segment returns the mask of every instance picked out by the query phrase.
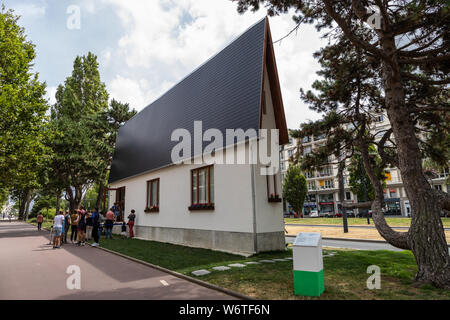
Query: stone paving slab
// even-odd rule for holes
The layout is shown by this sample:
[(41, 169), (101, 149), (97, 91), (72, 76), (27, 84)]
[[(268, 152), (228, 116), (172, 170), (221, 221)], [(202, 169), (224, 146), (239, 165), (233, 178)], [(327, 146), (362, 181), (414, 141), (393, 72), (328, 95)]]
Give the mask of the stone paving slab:
[(196, 276), (202, 276), (210, 273), (211, 272), (203, 269), (200, 270), (197, 270), (192, 272), (192, 274), (194, 274)]
[(212, 269), (218, 271), (223, 271), (231, 269), (230, 267), (224, 266), (215, 266), (217, 267), (213, 267)]
[(244, 264), (237, 263), (233, 264), (229, 264), (228, 266), (232, 267), (236, 267), (241, 268), (247, 266)]

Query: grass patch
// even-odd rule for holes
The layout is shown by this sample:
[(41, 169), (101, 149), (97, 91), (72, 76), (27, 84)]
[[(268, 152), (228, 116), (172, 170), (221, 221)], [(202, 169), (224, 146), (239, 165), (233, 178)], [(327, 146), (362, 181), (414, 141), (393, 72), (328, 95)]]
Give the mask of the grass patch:
[[(285, 218), (284, 221), (288, 224), (298, 224), (321, 225), (336, 225), (343, 226), (343, 218)], [(395, 227), (401, 226), (402, 227), (409, 227), (411, 223), (411, 218), (397, 218), (387, 217), (386, 220), (389, 225)], [(367, 226), (367, 218), (348, 218), (348, 225), (362, 225)], [(443, 223), (444, 227), (450, 227), (450, 218), (441, 218)], [(372, 219), (371, 221), (371, 225), (374, 226)]]
[[(387, 251), (365, 251), (342, 249), (323, 249), (324, 255), (333, 252), (334, 256), (324, 256), (325, 292), (320, 298), (301, 297), (293, 294), (293, 280), (292, 261), (248, 265), (244, 268), (235, 268), (225, 271), (213, 271), (211, 267), (236, 263), (293, 256), (290, 247), (286, 251), (262, 253), (247, 258), (237, 255), (204, 249), (188, 247), (152, 241), (133, 239), (124, 240), (116, 236), (111, 240), (101, 239), (100, 243), (102, 247), (181, 273), (192, 276), (191, 272), (195, 270), (206, 269), (213, 272), (205, 276), (199, 277), (199, 279), (260, 299), (414, 299), (450, 299), (450, 291), (438, 289), (431, 286), (417, 286), (412, 282), (417, 269), (413, 255), (408, 251), (399, 252)], [(366, 282), (369, 275), (366, 271), (369, 265), (378, 265), (381, 270), (381, 290), (367, 290)]]

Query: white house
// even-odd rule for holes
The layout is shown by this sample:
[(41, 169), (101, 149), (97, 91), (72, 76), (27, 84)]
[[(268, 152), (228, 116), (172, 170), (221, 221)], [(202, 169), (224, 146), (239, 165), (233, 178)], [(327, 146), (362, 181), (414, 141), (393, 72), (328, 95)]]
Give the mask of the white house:
[[(289, 141), (268, 18), (257, 23), (126, 123), (119, 131), (109, 181), (109, 203), (121, 202), (126, 217), (133, 208), (136, 212), (136, 236), (145, 239), (245, 254), (284, 249), (285, 245), (282, 201), (274, 196), (281, 195), (281, 181), (279, 171), (272, 175), (263, 175), (260, 170), (267, 165), (254, 157), (261, 142), (268, 143), (273, 135), (263, 138), (261, 129), (278, 129), (280, 146)], [(199, 133), (195, 121), (201, 121), (200, 137), (213, 128), (226, 135), (227, 129), (241, 129), (250, 134), (244, 138), (237, 138), (223, 148), (216, 148), (214, 155), (216, 159), (235, 151), (238, 160), (241, 156), (246, 160), (238, 164), (222, 163), (207, 164), (202, 155), (203, 149), (196, 149), (194, 141), (188, 153), (180, 153), (188, 160), (193, 160), (191, 164), (174, 164), (172, 153), (181, 140), (172, 141), (173, 134), (178, 128), (194, 135)], [(203, 148), (210, 143), (204, 140)]]

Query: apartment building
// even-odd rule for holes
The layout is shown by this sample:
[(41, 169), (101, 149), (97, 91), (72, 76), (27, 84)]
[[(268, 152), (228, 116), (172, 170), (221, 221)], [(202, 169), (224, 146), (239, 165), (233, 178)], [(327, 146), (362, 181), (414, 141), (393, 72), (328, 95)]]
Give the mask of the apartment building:
[[(339, 197), (338, 183), (338, 179), (337, 175), (338, 171), (337, 165), (331, 163), (335, 162), (334, 156), (329, 156), (329, 160), (330, 164), (324, 166), (318, 170), (314, 170), (304, 173), (307, 180), (308, 190), (308, 194), (304, 204), (303, 214), (307, 215), (312, 210), (316, 210), (323, 215), (333, 215), (338, 212), (338, 206), (342, 201)], [(385, 203), (385, 211), (387, 215), (409, 216), (411, 209), (402, 181), (400, 171), (395, 167), (390, 167), (385, 169), (387, 179), (384, 191)], [(281, 178), (283, 182), (287, 170), (290, 164), (290, 158), (297, 150), (297, 139), (290, 137), (289, 144), (284, 145), (280, 152), (280, 158)], [(326, 136), (323, 135), (305, 137), (301, 142), (303, 149), (303, 154), (305, 155), (326, 142)], [(380, 139), (386, 130), (391, 126), (386, 115), (381, 114), (376, 116), (376, 121), (371, 129), (372, 133), (376, 135), (376, 139)], [(446, 184), (446, 179), (450, 174), (448, 169), (439, 173), (438, 177), (429, 181), (433, 187), (446, 192), (450, 192), (450, 185)], [(344, 174), (345, 198), (343, 201), (348, 203), (358, 202), (357, 196), (351, 192), (348, 182), (349, 174), (345, 169)], [(290, 211), (289, 204), (284, 201), (283, 208), (286, 213)], [(359, 210), (355, 209), (352, 213), (357, 214)]]

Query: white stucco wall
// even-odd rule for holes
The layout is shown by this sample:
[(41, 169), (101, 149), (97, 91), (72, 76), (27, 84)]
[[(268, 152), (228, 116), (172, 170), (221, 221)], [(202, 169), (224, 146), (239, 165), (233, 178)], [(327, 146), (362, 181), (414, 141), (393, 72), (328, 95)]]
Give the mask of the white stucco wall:
[[(267, 187), (267, 176), (260, 174), (260, 168), (263, 167), (259, 164), (254, 166), (255, 174), (256, 211), (257, 215), (257, 233), (268, 232), (284, 231), (284, 227), (282, 202), (268, 202)], [(273, 104), (272, 100), (269, 80), (267, 70), (265, 70), (265, 79), (264, 84), (266, 107), (266, 114), (262, 116), (262, 128), (269, 129), (276, 129), (276, 125)], [(276, 191), (282, 198), (281, 176), (279, 170), (275, 177), (276, 183)], [(269, 182), (271, 193), (274, 188), (273, 184), (274, 178), (273, 176), (269, 176)], [(277, 151), (276, 157), (279, 157), (279, 152)]]
[[(253, 227), (251, 183), (251, 176), (250, 165), (228, 165), (214, 164), (214, 189), (215, 209), (210, 211), (191, 211), (187, 209), (191, 204), (191, 169), (202, 167), (205, 165), (187, 165), (183, 164), (172, 166), (112, 184), (110, 188), (126, 187), (125, 198), (125, 218), (133, 208), (136, 212), (136, 225), (160, 227), (181, 228), (207, 230), (242, 232), (253, 232)], [(147, 181), (160, 178), (159, 212), (153, 213), (144, 212), (146, 204)], [(115, 192), (110, 193), (110, 203), (115, 202)], [(242, 147), (237, 151), (242, 152)]]

